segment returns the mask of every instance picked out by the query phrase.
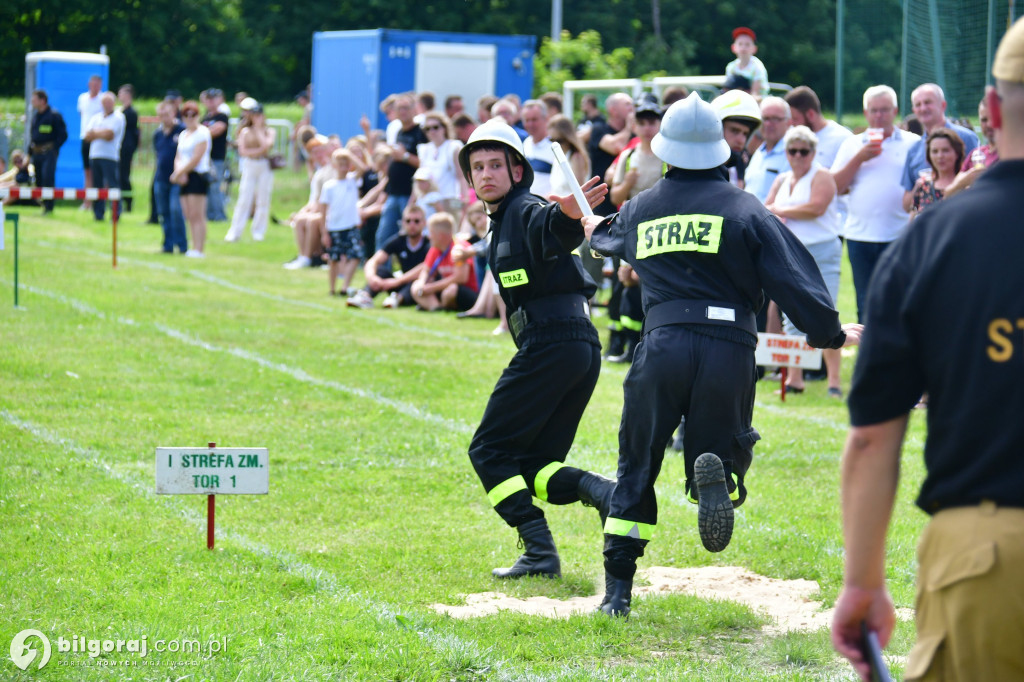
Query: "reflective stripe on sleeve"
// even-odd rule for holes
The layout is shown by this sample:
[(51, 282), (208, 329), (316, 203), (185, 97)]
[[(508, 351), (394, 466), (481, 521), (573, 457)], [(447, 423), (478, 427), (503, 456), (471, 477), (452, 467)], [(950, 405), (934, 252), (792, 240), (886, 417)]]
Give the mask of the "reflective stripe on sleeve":
[(654, 525), (608, 517), (605, 524), (604, 532), (608, 534), (634, 538), (649, 541), (653, 536)]
[(547, 489), (547, 484), (551, 477), (559, 470), (565, 466), (562, 462), (552, 462), (544, 467), (536, 474), (534, 482), (534, 488), (536, 497), (546, 502), (548, 498)]
[(528, 489), (525, 479), (520, 474), (504, 481), (493, 488), (487, 494), (488, 498), (492, 506), (496, 506), (506, 498), (519, 491)]

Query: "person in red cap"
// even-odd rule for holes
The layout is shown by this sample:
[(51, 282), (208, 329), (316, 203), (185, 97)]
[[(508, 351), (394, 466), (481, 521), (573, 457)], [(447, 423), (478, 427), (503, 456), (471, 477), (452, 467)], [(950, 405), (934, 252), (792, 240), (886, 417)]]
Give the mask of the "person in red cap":
[(757, 53), (756, 36), (755, 32), (750, 28), (741, 26), (733, 30), (732, 34), (733, 42), (730, 50), (738, 57), (726, 66), (726, 76), (741, 76), (747, 78), (752, 83), (751, 94), (759, 100), (769, 94), (768, 77), (765, 65), (754, 55)]

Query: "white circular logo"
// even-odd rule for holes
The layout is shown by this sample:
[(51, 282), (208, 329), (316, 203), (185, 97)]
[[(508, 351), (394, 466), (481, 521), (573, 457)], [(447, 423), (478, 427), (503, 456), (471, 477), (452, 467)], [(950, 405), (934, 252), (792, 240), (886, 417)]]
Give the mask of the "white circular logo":
[(43, 653), (37, 669), (43, 668), (49, 660), (51, 655), (51, 645), (46, 635), (35, 629), (21, 630), (13, 639), (10, 648), (10, 656), (15, 665), (24, 671), (32, 663), (38, 653), (36, 649), (26, 644), (26, 640), (34, 636), (41, 640), (43, 647)]

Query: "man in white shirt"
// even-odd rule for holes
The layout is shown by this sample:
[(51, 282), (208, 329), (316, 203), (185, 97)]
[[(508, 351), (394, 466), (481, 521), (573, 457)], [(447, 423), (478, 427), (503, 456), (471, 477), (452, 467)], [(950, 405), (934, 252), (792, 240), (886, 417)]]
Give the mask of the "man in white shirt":
[(863, 320), (865, 296), (876, 262), (885, 248), (901, 234), (909, 218), (902, 206), (903, 192), (900, 180), (909, 149), (919, 140), (919, 136), (895, 127), (894, 122), (898, 111), (896, 93), (890, 86), (880, 85), (868, 88), (863, 95), (863, 106), (869, 129), (863, 133), (849, 137), (840, 146), (831, 170), (840, 194), (849, 193), (848, 210), (845, 232), (855, 288), (859, 318)]
[(776, 178), (782, 173), (790, 170), (789, 164), (785, 149), (781, 141), (792, 122), (790, 107), (782, 98), (772, 96), (764, 98), (761, 104), (762, 121), (761, 130), (764, 141), (752, 156), (745, 172), (745, 190), (755, 195), (763, 204)]
[(540, 100), (531, 99), (524, 102), (521, 111), (521, 121), (528, 135), (523, 142), (526, 159), (530, 164), (534, 172), (534, 181), (531, 186), (531, 193), (546, 198), (550, 194), (551, 180), (551, 171), (556, 161), (551, 146), (551, 141), (547, 134), (548, 113), (546, 105)]
[[(98, 75), (91, 75), (88, 82), (88, 91), (80, 94), (78, 98), (77, 109), (80, 115), (80, 125), (81, 155), (84, 172), (84, 188), (93, 187), (92, 181), (90, 158), (90, 141), (86, 141), (86, 133), (93, 116), (102, 112), (101, 97), (102, 78)], [(87, 208), (91, 202), (85, 201), (82, 208)]]
[(819, 98), (811, 88), (801, 85), (786, 93), (784, 98), (790, 107), (793, 126), (806, 125), (816, 136), (818, 141), (815, 160), (825, 168), (831, 168), (839, 148), (844, 141), (853, 134), (848, 128), (823, 117)]
[[(102, 111), (94, 116), (89, 122), (83, 139), (90, 143), (89, 157), (94, 186), (98, 188), (120, 188), (119, 173), (120, 150), (124, 135), (126, 122), (123, 114), (115, 109), (115, 95), (111, 92), (105, 92), (100, 98)], [(95, 200), (92, 205), (96, 221), (104, 220), (105, 200)]]
[[(820, 101), (815, 92), (807, 86), (797, 86), (783, 97), (790, 106), (793, 126), (805, 125), (814, 132), (818, 140), (815, 161), (826, 169), (830, 169), (834, 162), (837, 152), (844, 141), (853, 134), (848, 128), (822, 116)], [(839, 213), (840, 224), (839, 228), (841, 237), (845, 235), (845, 223), (848, 213), (847, 196), (839, 196), (836, 203)]]

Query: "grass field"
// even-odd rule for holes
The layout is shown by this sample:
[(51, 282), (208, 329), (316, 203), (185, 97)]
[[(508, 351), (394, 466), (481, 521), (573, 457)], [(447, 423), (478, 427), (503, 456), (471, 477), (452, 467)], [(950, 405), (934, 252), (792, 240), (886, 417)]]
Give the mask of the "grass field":
[[(601, 534), (595, 511), (578, 506), (545, 508), (562, 556), (563, 579), (496, 583), (489, 571), (516, 558), (515, 535), (495, 516), (467, 460), (467, 445), (491, 389), (514, 349), (507, 337), (492, 338), (493, 321), (457, 320), (448, 314), (345, 309), (343, 300), (328, 297), (325, 272), (281, 270), (294, 251), (289, 228), (273, 225), (265, 243), (224, 244), (225, 224), (213, 224), (204, 262), (157, 254), (160, 228), (145, 224), (142, 201), (120, 224), (119, 268), (110, 268), (110, 227), (66, 204), (44, 219), (35, 208), (20, 211), (20, 309), (13, 308), (13, 228), (8, 222), (0, 269), (0, 651), (26, 627), (44, 632), (55, 648), (48, 666), (23, 672), (4, 656), (0, 679), (53, 680), (799, 680), (852, 679), (851, 671), (832, 651), (826, 629), (770, 636), (764, 613), (735, 603), (680, 595), (637, 599), (629, 621), (586, 614), (563, 620), (508, 614), (460, 621), (434, 612), (431, 603), (460, 604), (467, 594), (496, 590), (520, 597), (542, 595), (560, 599), (596, 594), (602, 585)], [(669, 453), (659, 483), (661, 523), (639, 567), (739, 566), (772, 578), (817, 580), (822, 606), (831, 606), (840, 588), (842, 557), (838, 502), (838, 460), (848, 415), (819, 382), (781, 404), (769, 383), (760, 384), (754, 424), (763, 435), (749, 477), (750, 499), (738, 513), (733, 543), (714, 556), (700, 548), (694, 507), (684, 502), (681, 456)], [(217, 497), (217, 550), (205, 549), (205, 498), (154, 495), (154, 449), (159, 446), (203, 446), (212, 441), (223, 447), (264, 446), (270, 451), (270, 495)], [(923, 419), (913, 417), (889, 552), (889, 583), (898, 606), (912, 607), (916, 539), (925, 518), (911, 504), (922, 475)], [(614, 476), (623, 367), (605, 365), (568, 462)], [(136, 641), (146, 636), (149, 654), (58, 652), (57, 637)], [(279, 173), (273, 213), (283, 218), (303, 201), (302, 178)], [(221, 641), (220, 651), (157, 652), (156, 641)], [(896, 673), (912, 642), (913, 625), (902, 623), (888, 652)], [(841, 310), (852, 320), (853, 291), (845, 271)], [(149, 186), (144, 173), (136, 174), (137, 187)]]

